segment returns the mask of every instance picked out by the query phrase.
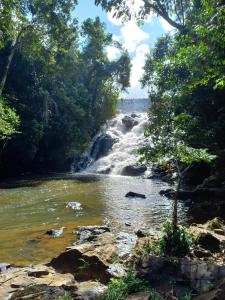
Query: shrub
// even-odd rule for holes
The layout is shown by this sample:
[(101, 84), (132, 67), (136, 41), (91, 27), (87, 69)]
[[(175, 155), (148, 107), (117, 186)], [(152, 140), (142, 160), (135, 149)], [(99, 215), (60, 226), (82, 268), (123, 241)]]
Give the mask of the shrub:
[(152, 245), (151, 250), (153, 252), (156, 254), (161, 255), (166, 255), (173, 256), (182, 257), (188, 254), (189, 253), (192, 242), (191, 238), (187, 231), (184, 227), (178, 227), (174, 233), (172, 225), (169, 221), (163, 225), (162, 230), (163, 236), (157, 241)]
[(100, 298), (100, 300), (122, 300), (128, 295), (133, 293), (145, 291), (149, 292), (150, 298), (152, 300), (161, 300), (161, 298), (159, 294), (153, 290), (144, 282), (136, 276), (132, 270), (129, 270), (126, 276), (123, 277), (118, 279), (112, 279), (110, 282), (106, 291)]

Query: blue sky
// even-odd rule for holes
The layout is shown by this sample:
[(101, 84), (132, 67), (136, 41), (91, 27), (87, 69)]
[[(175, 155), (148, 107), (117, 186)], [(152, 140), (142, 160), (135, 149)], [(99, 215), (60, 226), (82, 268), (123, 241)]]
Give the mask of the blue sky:
[[(147, 91), (142, 89), (140, 85), (139, 80), (143, 73), (143, 69), (145, 57), (149, 50), (154, 44), (158, 37), (172, 30), (171, 26), (161, 18), (154, 16), (149, 16), (142, 27), (138, 27), (134, 19), (125, 23), (123, 23), (119, 20), (112, 17), (112, 14), (108, 14), (99, 7), (94, 6), (94, 0), (80, 0), (75, 12), (75, 17), (81, 22), (88, 18), (94, 18), (98, 16), (105, 23), (106, 31), (113, 34), (113, 38), (121, 42), (123, 47), (127, 49), (130, 55), (132, 64), (131, 81), (131, 85), (126, 94), (121, 95), (126, 98), (138, 98), (147, 97)], [(116, 59), (118, 56), (118, 51), (113, 47), (107, 47), (107, 52), (109, 59)], [(135, 0), (132, 8), (137, 11), (141, 4), (142, 6), (142, 0)], [(134, 1), (132, 0), (126, 0), (129, 2)]]

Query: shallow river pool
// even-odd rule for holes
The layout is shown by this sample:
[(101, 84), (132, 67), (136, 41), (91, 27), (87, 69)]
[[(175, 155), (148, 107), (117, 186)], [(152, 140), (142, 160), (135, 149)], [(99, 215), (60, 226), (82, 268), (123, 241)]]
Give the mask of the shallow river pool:
[[(56, 177), (21, 180), (12, 182), (2, 183), (0, 190), (0, 262), (7, 262), (18, 265), (25, 265), (46, 262), (62, 251), (77, 238), (74, 232), (77, 226), (101, 224), (105, 219), (109, 219), (116, 230), (131, 231), (146, 225), (153, 228), (161, 226), (163, 222), (171, 215), (172, 201), (159, 195), (160, 190), (168, 187), (167, 184), (154, 180), (131, 177), (113, 176), (93, 176), (83, 175), (77, 176), (69, 175), (61, 176), (54, 176)], [(58, 238), (52, 238), (44, 233), (48, 230), (54, 228), (58, 228), (65, 226), (64, 235)], [(125, 194), (130, 191), (142, 193), (146, 194), (146, 199), (130, 198), (126, 198)], [(66, 207), (69, 202), (77, 202), (81, 203), (82, 209), (77, 211)], [(181, 218), (185, 222), (185, 208), (180, 205), (179, 209)]]

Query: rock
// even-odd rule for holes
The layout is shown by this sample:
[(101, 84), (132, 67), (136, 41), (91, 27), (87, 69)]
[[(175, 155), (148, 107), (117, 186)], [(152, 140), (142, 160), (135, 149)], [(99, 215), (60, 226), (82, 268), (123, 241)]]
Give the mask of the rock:
[(0, 263), (0, 273), (4, 272), (5, 271), (11, 267), (11, 265), (7, 263)]
[(127, 116), (124, 116), (122, 120), (122, 124), (124, 125), (126, 131), (128, 131), (132, 129), (132, 128), (138, 124), (138, 121), (134, 119), (136, 118), (131, 116), (125, 115)]
[(118, 263), (117, 263), (110, 265), (110, 266), (107, 271), (112, 277), (116, 277), (117, 278), (122, 277), (126, 275), (126, 273), (124, 269), (124, 266)]
[(223, 235), (224, 237), (225, 233), (225, 230), (223, 229), (214, 229), (214, 232), (219, 235)]
[(49, 274), (49, 270), (46, 268), (42, 269), (39, 269), (28, 271), (28, 276), (39, 278), (39, 277), (46, 276)]
[(133, 118), (140, 118), (140, 115), (138, 115), (134, 113), (132, 113), (131, 116)]
[(211, 257), (212, 255), (212, 253), (210, 251), (202, 249), (194, 249), (193, 253), (196, 257), (201, 258)]
[(109, 166), (108, 168), (102, 169), (97, 171), (98, 174), (109, 174), (111, 172), (111, 168)]
[(164, 196), (170, 199), (174, 199), (175, 197), (176, 192), (175, 191), (174, 189), (167, 189), (165, 190), (161, 190), (159, 193), (159, 194)]
[(51, 229), (47, 231), (46, 230), (46, 234), (50, 236), (55, 238), (58, 237), (62, 236), (64, 231), (64, 228), (66, 227), (62, 227), (59, 229)]
[(121, 175), (126, 176), (139, 176), (143, 174), (147, 169), (147, 167), (143, 165), (127, 165), (129, 166), (126, 166), (122, 169), (121, 174)]
[(224, 300), (225, 298), (225, 279), (223, 278), (216, 284), (215, 284), (213, 289), (208, 292), (205, 293), (198, 296), (193, 299), (196, 300)]
[(198, 236), (195, 241), (195, 243), (202, 247), (204, 249), (214, 252), (219, 252), (220, 250), (220, 240), (218, 239), (210, 233), (208, 232), (201, 232)]
[(129, 222), (125, 222), (125, 225), (129, 227), (133, 225)]
[(106, 286), (98, 282), (94, 281), (87, 281), (83, 282), (80, 282), (77, 287), (78, 289), (76, 293), (76, 298), (74, 299), (91, 300), (95, 300), (99, 299), (102, 294), (104, 293), (107, 288)]
[(97, 138), (91, 150), (91, 157), (95, 160), (97, 160), (102, 157), (107, 155), (111, 150), (113, 145), (119, 140), (116, 138), (111, 137), (109, 134), (103, 134)]
[(57, 272), (64, 273), (69, 273), (74, 274), (76, 279), (80, 281), (93, 280), (97, 280), (105, 285), (111, 277), (107, 270), (109, 266), (113, 261), (117, 255), (117, 248), (115, 242), (115, 236), (109, 232), (105, 232), (97, 236), (89, 242), (81, 244), (77, 244), (73, 246), (68, 248), (58, 256), (53, 259), (48, 265), (53, 267)]
[(76, 231), (76, 233), (79, 237), (79, 239), (78, 243), (90, 242), (91, 241), (95, 240), (97, 236), (101, 234), (106, 232), (110, 232), (110, 228), (107, 226), (79, 226)]
[(131, 191), (129, 192), (125, 195), (125, 197), (132, 198), (145, 198), (147, 197), (143, 194), (132, 192)]
[(146, 237), (146, 234), (145, 230), (141, 229), (139, 229), (134, 233), (136, 234), (138, 238)]
[(117, 253), (119, 257), (125, 257), (129, 255), (134, 247), (135, 247), (137, 240), (137, 236), (134, 234), (132, 234), (124, 232), (120, 232), (116, 237), (116, 239)]
[(215, 282), (225, 277), (225, 266), (212, 261), (203, 261), (196, 258), (193, 261), (189, 258), (176, 258), (157, 256), (153, 255), (149, 255), (141, 258), (137, 263), (136, 269), (138, 273), (137, 275), (144, 280), (149, 283), (152, 288), (158, 288), (163, 287), (165, 292), (171, 291), (171, 285), (169, 282), (173, 281), (177, 283), (174, 286), (174, 294), (182, 290), (190, 291), (194, 290), (198, 292), (203, 292), (209, 289), (211, 283)]
[(56, 287), (50, 287), (47, 285), (34, 285), (21, 290), (16, 291), (10, 298), (12, 300), (23, 300), (27, 299), (32, 300), (54, 300), (59, 299), (65, 295), (65, 291), (63, 289)]
[(148, 299), (152, 300), (150, 298), (150, 296), (149, 292), (140, 292), (138, 293), (132, 294), (126, 297), (125, 300), (150, 300)]
[[(71, 290), (75, 289), (75, 285), (74, 276), (71, 274), (61, 274), (57, 273), (54, 269), (43, 265), (38, 265), (33, 267), (17, 268), (11, 268), (0, 275), (0, 291), (1, 299), (8, 299), (8, 296), (12, 294), (16, 290), (26, 290), (25, 295), (32, 295), (31, 291), (26, 289), (35, 286), (45, 286), (44, 291), (45, 291), (44, 295), (48, 295), (48, 291), (53, 290), (54, 292), (54, 287), (61, 290), (63, 296), (65, 293), (64, 289), (70, 286)], [(46, 296), (46, 298), (23, 298), (26, 299), (59, 299), (53, 297), (53, 298)], [(15, 298), (9, 298), (11, 299), (23, 299), (21, 295), (21, 298), (20, 298), (19, 294), (15, 294)], [(35, 293), (39, 291), (35, 289)]]
[(69, 202), (66, 206), (66, 208), (70, 208), (74, 210), (81, 210), (82, 209), (81, 204), (82, 203), (76, 202)]
[(222, 229), (224, 229), (224, 224), (223, 220), (217, 217), (213, 218), (215, 219), (210, 220), (204, 224), (204, 227), (209, 230)]

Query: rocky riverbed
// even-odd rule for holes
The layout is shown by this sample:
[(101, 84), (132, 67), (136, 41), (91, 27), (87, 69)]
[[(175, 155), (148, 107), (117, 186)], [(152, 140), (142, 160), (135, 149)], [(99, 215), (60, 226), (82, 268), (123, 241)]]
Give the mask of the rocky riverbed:
[[(192, 251), (187, 257), (181, 258), (162, 257), (151, 254), (146, 255), (140, 254), (147, 243), (151, 243), (157, 238), (158, 233), (147, 230), (139, 230), (135, 233), (115, 233), (109, 226), (88, 226), (78, 228), (77, 233), (80, 239), (45, 265), (38, 265), (20, 268), (4, 264), (0, 264), (0, 291), (1, 299), (33, 299), (37, 300), (58, 299), (68, 293), (75, 299), (97, 299), (107, 289), (107, 285), (111, 279), (124, 276), (128, 268), (132, 267), (137, 275), (162, 294), (162, 299), (179, 299), (174, 296), (187, 292), (204, 293), (204, 297), (199, 295), (196, 299), (209, 300), (223, 299), (218, 297), (224, 289), (225, 275), (224, 256), (225, 244), (225, 230), (224, 223), (219, 219), (215, 219), (202, 225), (193, 224), (189, 229), (194, 241)], [(129, 296), (128, 299), (148, 299), (145, 293)], [(173, 282), (173, 292), (171, 295), (171, 282)]]

